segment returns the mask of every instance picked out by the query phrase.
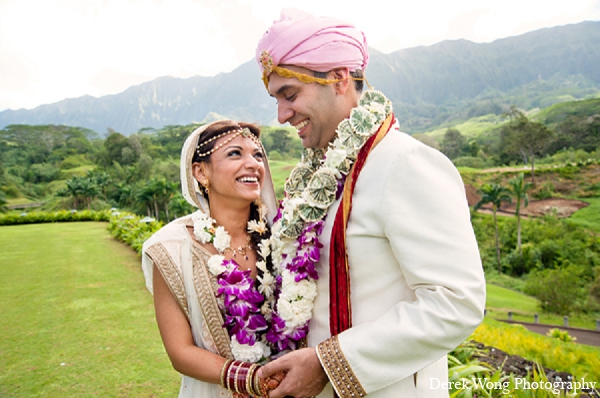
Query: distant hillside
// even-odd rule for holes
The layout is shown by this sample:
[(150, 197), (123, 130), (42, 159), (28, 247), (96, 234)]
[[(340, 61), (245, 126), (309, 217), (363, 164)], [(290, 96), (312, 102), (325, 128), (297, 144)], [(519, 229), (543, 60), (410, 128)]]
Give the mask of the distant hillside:
[[(484, 44), (478, 44), (464, 40), (446, 41), (430, 46), (423, 46), (386, 54), (371, 50), (372, 59), (366, 73), (370, 84), (386, 93), (394, 103), (397, 116), (404, 130), (411, 133), (424, 131), (454, 119), (466, 120), (471, 117), (493, 113), (499, 114), (512, 103), (525, 109), (546, 107), (559, 102), (600, 96), (600, 21), (595, 21), (544, 29)], [(158, 128), (172, 124), (187, 124), (203, 120), (212, 112), (229, 117), (267, 124), (276, 123), (275, 101), (267, 95), (260, 79), (258, 69), (252, 60), (230, 72), (211, 77), (196, 77), (185, 79), (166, 77), (132, 87), (118, 94), (95, 98), (87, 96), (40, 106), (32, 110), (7, 110), (0, 113), (0, 128), (10, 124), (62, 124), (85, 127), (103, 134), (110, 128), (127, 135), (146, 127)]]

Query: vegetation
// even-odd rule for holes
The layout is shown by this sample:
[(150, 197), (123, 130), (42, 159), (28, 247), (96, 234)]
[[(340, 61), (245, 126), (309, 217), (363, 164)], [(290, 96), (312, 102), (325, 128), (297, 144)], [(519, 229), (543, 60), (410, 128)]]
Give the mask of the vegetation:
[(559, 339), (560, 340), (566, 342), (575, 342), (577, 339), (569, 334), (568, 331), (557, 328), (552, 328), (554, 329), (550, 329), (547, 333), (548, 336)]
[(497, 213), (503, 202), (509, 202), (512, 200), (507, 189), (497, 184), (486, 184), (479, 190), (482, 194), (480, 201), (475, 206), (475, 210), (480, 209), (482, 205), (489, 203), (492, 204), (495, 238), (496, 252), (498, 271), (500, 273), (502, 272), (501, 263), (500, 249)]
[[(471, 128), (461, 131), (467, 123), (439, 128), (437, 135), (422, 134), (420, 139), (438, 147), (459, 166), (465, 183), (478, 189), (481, 197), (475, 210), (491, 202), (492, 215), (473, 211), (472, 220), (488, 282), (488, 318), (473, 336), (478, 341), (536, 361), (545, 366), (600, 380), (592, 369), (600, 369), (598, 352), (572, 343), (565, 347), (567, 337), (536, 337), (490, 319), (509, 310), (521, 318), (541, 312), (540, 319), (555, 324), (568, 314), (572, 325), (591, 327), (600, 316), (600, 120), (600, 100), (588, 100), (555, 105), (536, 114), (527, 114), (515, 108), (499, 107), (491, 115), (477, 114), (477, 120), (488, 120), (483, 128), (471, 120)], [(104, 138), (92, 131), (76, 127), (11, 125), (0, 131), (0, 212), (6, 212), (0, 219), (0, 244), (14, 247), (18, 241), (6, 243), (3, 232), (27, 242), (16, 231), (23, 227), (40, 235), (66, 239), (72, 235), (58, 233), (62, 221), (108, 221), (110, 233), (139, 252), (144, 241), (163, 224), (192, 210), (179, 192), (179, 155), (183, 141), (198, 124), (185, 126), (166, 126), (161, 129), (143, 129), (129, 137), (111, 130)], [(301, 143), (288, 129), (264, 127), (261, 139), (269, 155), (271, 170), (279, 198), (283, 197), (283, 183), (300, 155)], [(585, 200), (588, 205), (569, 218), (550, 212), (540, 217), (524, 217), (522, 212), (533, 199), (564, 198)], [(511, 381), (510, 377), (472, 361), (467, 362), (469, 348), (452, 356), (449, 364), (459, 379), (479, 375)], [(54, 387), (32, 386), (30, 390), (22, 384), (1, 382), (0, 395), (44, 395)], [(48, 289), (56, 292), (63, 288), (71, 295), (90, 288), (96, 295), (95, 284), (113, 287), (114, 282), (94, 281), (63, 287), (53, 282), (39, 293), (46, 299)], [(70, 312), (65, 315), (54, 313), (41, 320), (52, 326), (50, 332), (59, 336), (52, 342), (68, 341), (59, 325), (78, 316)], [(26, 308), (16, 284), (0, 291), (3, 308)], [(16, 369), (16, 355), (40, 359), (15, 343), (17, 355), (11, 352), (7, 363), (12, 363), (2, 381), (20, 371), (30, 379), (37, 375)], [(111, 383), (127, 387), (108, 395), (146, 394), (139, 375), (129, 384), (110, 378)], [(24, 280), (23, 267), (14, 268), (14, 264), (30, 264), (32, 259), (10, 261), (11, 266), (0, 269), (4, 276)], [(12, 341), (18, 337), (42, 339), (35, 331), (24, 332), (21, 326), (6, 338)], [(56, 308), (66, 308), (83, 297), (53, 298)], [(36, 257), (46, 259), (56, 250), (47, 238), (40, 247), (47, 251)], [(53, 268), (63, 269), (61, 263), (42, 269), (34, 268), (36, 280)], [(503, 204), (515, 203), (514, 217), (503, 217)], [(41, 364), (40, 369), (53, 380), (57, 370)], [(72, 331), (92, 339), (83, 323)], [(75, 343), (87, 350), (94, 350), (78, 336)], [(77, 223), (94, 231), (100, 223)], [(14, 322), (15, 310), (9, 310), (5, 322)], [(82, 245), (80, 249), (96, 257), (93, 250)], [(9, 226), (5, 225), (43, 223), (48, 225)], [(74, 349), (58, 344), (75, 357)], [(467, 396), (467, 391), (455, 391), (456, 396)], [(510, 112), (512, 118), (503, 119), (501, 113)], [(49, 344), (39, 352), (51, 353)], [(103, 391), (104, 383), (91, 389)], [(76, 260), (68, 260), (72, 272)], [(113, 367), (102, 360), (100, 366)], [(86, 236), (78, 230), (72, 234)], [(130, 278), (112, 271), (121, 278)], [(98, 238), (87, 240), (93, 244)]]
[(545, 367), (559, 371), (564, 371), (575, 375), (578, 379), (583, 377), (589, 381), (600, 382), (600, 348), (565, 342), (529, 331), (521, 325), (511, 325), (491, 319), (487, 316), (484, 321), (471, 336), (473, 340), (495, 347), (514, 355), (518, 355), (538, 363)]
[(526, 164), (530, 164), (532, 185), (535, 187), (535, 162), (536, 156), (541, 156), (545, 154), (548, 148), (554, 139), (553, 132), (544, 125), (540, 123), (531, 121), (520, 111), (513, 106), (507, 114), (511, 121), (501, 131), (500, 137), (505, 156), (510, 157), (521, 156)]
[[(57, 224), (7, 226), (0, 230), (0, 243), (6, 250), (11, 266), (0, 270), (1, 280), (12, 282), (0, 288), (0, 302), (8, 311), (3, 319), (8, 333), (2, 343), (6, 367), (0, 378), (0, 393), (4, 396), (58, 396), (95, 393), (111, 396), (170, 396), (176, 391), (179, 378), (169, 364), (154, 323), (151, 298), (143, 284), (138, 257), (113, 241), (106, 240), (105, 223), (67, 223)], [(516, 338), (527, 350), (527, 358), (532, 358), (542, 366), (551, 367), (590, 381), (598, 380), (598, 349), (569, 343), (566, 353), (562, 341), (572, 340), (562, 331), (556, 331), (549, 337), (534, 334), (521, 328), (492, 321), (488, 318), (474, 333), (473, 338), (511, 352)], [(491, 366), (481, 359), (483, 351), (467, 341), (454, 350), (448, 357), (448, 376), (453, 383), (450, 390), (453, 397), (482, 396), (501, 396), (505, 388), (515, 397), (542, 396), (543, 390), (532, 391), (517, 387), (515, 377)], [(132, 227), (141, 224), (147, 226), (152, 224), (128, 214), (114, 211), (109, 213), (111, 233), (131, 245), (148, 233), (148, 229)], [(526, 308), (531, 299), (522, 295), (499, 292), (488, 286), (488, 307)], [(19, 248), (31, 235), (48, 234), (48, 238), (32, 250), (24, 251)], [(534, 371), (525, 379), (529, 382), (546, 380), (543, 374)], [(39, 305), (50, 300), (53, 304), (40, 315)], [(47, 214), (45, 220), (52, 221), (57, 215)], [(105, 217), (107, 212), (100, 212), (95, 218)], [(48, 260), (40, 264), (39, 257), (44, 257)], [(557, 359), (547, 352), (560, 354)], [(36, 320), (32, 329), (31, 319)]]
[(520, 173), (518, 176), (510, 180), (509, 181), (511, 191), (511, 195), (515, 198), (515, 216), (517, 220), (517, 248), (521, 261), (522, 261), (521, 216), (521, 207), (527, 207), (529, 203), (529, 199), (527, 193), (533, 184), (524, 182), (524, 174)]
[[(185, 126), (167, 126), (160, 130), (144, 129), (128, 137), (111, 130), (104, 140), (89, 130), (64, 126), (41, 126), (11, 125), (0, 131), (0, 145), (3, 149), (0, 166), (0, 209), (6, 210), (10, 199), (12, 206), (29, 203), (41, 203), (44, 210), (75, 209), (99, 210), (114, 207), (166, 221), (190, 212), (191, 208), (180, 194), (179, 177), (179, 156), (184, 140), (199, 124)], [(300, 156), (302, 146), (299, 140), (291, 135), (289, 129), (279, 129), (264, 127), (262, 137), (265, 149), (271, 154), (275, 164), (286, 168), (285, 159)], [(277, 175), (276, 167), (271, 171)]]

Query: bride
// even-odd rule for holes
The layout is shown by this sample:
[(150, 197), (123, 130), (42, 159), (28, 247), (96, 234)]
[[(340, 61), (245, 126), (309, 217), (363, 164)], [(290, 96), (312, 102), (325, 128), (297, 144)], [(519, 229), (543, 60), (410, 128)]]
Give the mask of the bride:
[(277, 345), (269, 342), (270, 321), (276, 298), (277, 279), (269, 255), (269, 227), (277, 211), (272, 181), (264, 151), (259, 139), (260, 130), (252, 124), (230, 121), (219, 121), (200, 127), (189, 136), (181, 150), (181, 184), (184, 197), (199, 211), (173, 221), (154, 234), (143, 246), (142, 265), (148, 289), (153, 293), (157, 323), (167, 353), (174, 368), (183, 375), (179, 397), (233, 397), (264, 396), (280, 382), (283, 376), (279, 374), (266, 380), (260, 379), (257, 372), (260, 366), (279, 350)]

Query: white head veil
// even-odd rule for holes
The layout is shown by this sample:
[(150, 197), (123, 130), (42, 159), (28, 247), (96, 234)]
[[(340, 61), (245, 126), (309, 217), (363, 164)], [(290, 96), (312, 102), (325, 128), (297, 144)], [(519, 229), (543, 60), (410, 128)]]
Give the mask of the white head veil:
[[(180, 176), (183, 196), (191, 205), (199, 209), (206, 214), (210, 214), (208, 202), (199, 189), (198, 184), (192, 173), (192, 162), (198, 141), (200, 135), (210, 126), (217, 122), (213, 122), (202, 126), (193, 131), (184, 143), (181, 154), (180, 167)], [(264, 159), (265, 175), (261, 185), (261, 201), (267, 208), (267, 219), (270, 226), (277, 212), (277, 202), (271, 175), (265, 150), (261, 143), (261, 148), (264, 154)]]

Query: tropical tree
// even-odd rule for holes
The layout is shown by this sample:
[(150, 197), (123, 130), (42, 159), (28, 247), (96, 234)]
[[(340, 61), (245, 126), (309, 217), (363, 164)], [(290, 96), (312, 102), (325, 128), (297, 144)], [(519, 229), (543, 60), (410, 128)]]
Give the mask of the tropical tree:
[(448, 158), (453, 159), (462, 156), (465, 147), (467, 143), (465, 137), (461, 134), (459, 130), (452, 128), (448, 128), (444, 135), (443, 142), (441, 148), (441, 152), (443, 152)]
[(179, 186), (178, 183), (173, 182), (169, 182), (164, 178), (156, 179), (158, 178), (154, 178), (149, 181), (154, 193), (153, 196), (153, 202), (156, 213), (155, 217), (159, 220), (159, 208), (164, 208), (165, 214), (167, 221), (171, 220), (170, 219), (169, 212), (169, 201), (173, 194), (178, 191)]
[(553, 131), (549, 130), (545, 125), (537, 122), (532, 122), (519, 110), (513, 105), (509, 112), (503, 115), (510, 118), (510, 123), (502, 130), (501, 137), (504, 148), (509, 152), (514, 153), (519, 153), (525, 162), (531, 164), (531, 171), (532, 183), (535, 188), (535, 158), (545, 153), (552, 143), (554, 138)]
[(5, 212), (7, 209), (7, 202), (5, 193), (2, 191), (0, 191), (0, 212)]
[(73, 197), (73, 208), (78, 209), (79, 200), (82, 198), (82, 193), (83, 177), (75, 176), (70, 179), (66, 181), (66, 190), (69, 196)]
[(118, 203), (119, 207), (127, 207), (132, 206), (135, 200), (134, 189), (130, 184), (121, 182), (115, 185), (116, 192), (113, 196), (113, 201), (114, 199)]
[(193, 207), (189, 204), (181, 194), (175, 194), (169, 201), (168, 206), (174, 218), (180, 217), (187, 214), (191, 213), (194, 211)]
[(506, 188), (494, 183), (495, 184), (485, 184), (479, 191), (482, 195), (480, 201), (475, 206), (475, 210), (480, 209), (484, 204), (491, 203), (492, 207), (493, 219), (495, 231), (495, 240), (497, 259), (498, 272), (502, 274), (499, 241), (499, 233), (497, 219), (497, 212), (503, 203), (511, 203), (512, 200), (509, 192)]
[(111, 183), (111, 179), (109, 175), (105, 171), (97, 172), (93, 172), (89, 171), (87, 177), (95, 183), (99, 189), (105, 199), (107, 199), (107, 189), (110, 183)]
[(529, 203), (529, 199), (527, 193), (532, 187), (532, 183), (527, 182), (526, 184), (524, 181), (524, 174), (520, 173), (519, 175), (509, 181), (510, 189), (516, 201), (515, 204), (515, 215), (517, 219), (517, 247), (521, 261), (522, 261), (522, 253), (521, 230), (521, 207), (527, 207)]
[(156, 214), (158, 214), (158, 206), (156, 198), (157, 197), (156, 186), (150, 182), (141, 187), (137, 192), (135, 196), (137, 203), (146, 207), (147, 213), (148, 216), (157, 218)]
[(88, 178), (82, 178), (80, 188), (81, 195), (83, 198), (88, 210), (91, 210), (91, 204), (94, 198), (100, 194), (100, 189), (92, 179)]

